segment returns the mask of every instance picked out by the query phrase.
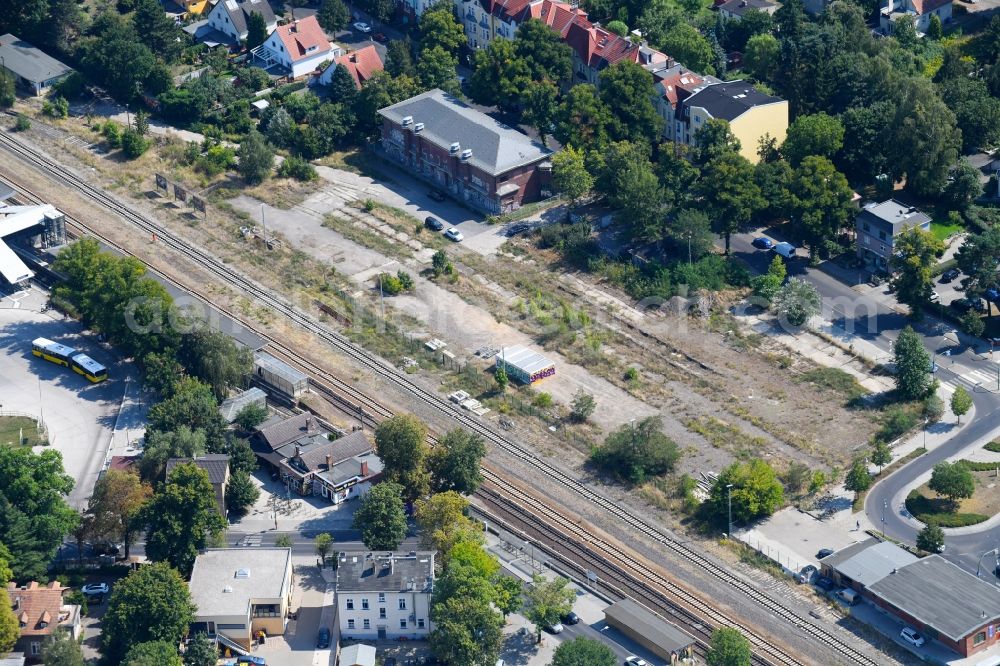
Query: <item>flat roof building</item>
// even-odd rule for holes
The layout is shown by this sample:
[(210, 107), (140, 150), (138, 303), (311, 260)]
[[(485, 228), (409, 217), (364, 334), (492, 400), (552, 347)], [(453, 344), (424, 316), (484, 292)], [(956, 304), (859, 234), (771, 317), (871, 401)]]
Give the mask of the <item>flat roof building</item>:
[(881, 542), (873, 538), (849, 546), (823, 559), (821, 565), (823, 571), (831, 573), (830, 577), (845, 587), (850, 587), (859, 591), (873, 584), (894, 570), (915, 562), (918, 558), (911, 553), (902, 549), (890, 542)]
[(689, 634), (638, 603), (632, 599), (626, 598), (611, 605), (604, 611), (607, 624), (613, 627), (655, 654), (671, 663), (676, 659), (690, 657), (695, 639)]
[(889, 261), (893, 255), (895, 241), (905, 230), (916, 227), (928, 232), (930, 228), (930, 217), (915, 207), (904, 204), (894, 199), (890, 199), (879, 203), (868, 204), (856, 215), (855, 224), (857, 243), (857, 256), (878, 270), (888, 270)]
[(504, 347), (496, 358), (496, 369), (503, 368), (509, 377), (525, 384), (530, 384), (555, 374), (555, 363), (543, 355), (525, 346), (516, 345), (509, 347)]
[(294, 402), (307, 390), (309, 378), (306, 374), (294, 368), (265, 352), (257, 352), (254, 357), (254, 379), (277, 397)]
[(36, 47), (12, 34), (0, 35), (0, 59), (3, 69), (12, 74), (21, 88), (27, 90), (37, 96), (45, 90), (65, 78), (75, 70), (57, 60)]

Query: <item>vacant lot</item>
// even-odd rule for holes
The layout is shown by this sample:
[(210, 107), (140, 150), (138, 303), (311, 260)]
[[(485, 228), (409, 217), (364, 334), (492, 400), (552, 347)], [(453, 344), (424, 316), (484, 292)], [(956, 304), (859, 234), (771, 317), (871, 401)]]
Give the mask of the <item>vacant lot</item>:
[(37, 420), (28, 417), (16, 416), (0, 416), (0, 445), (13, 446), (35, 446), (47, 444), (47, 440), (44, 436), (39, 434)]

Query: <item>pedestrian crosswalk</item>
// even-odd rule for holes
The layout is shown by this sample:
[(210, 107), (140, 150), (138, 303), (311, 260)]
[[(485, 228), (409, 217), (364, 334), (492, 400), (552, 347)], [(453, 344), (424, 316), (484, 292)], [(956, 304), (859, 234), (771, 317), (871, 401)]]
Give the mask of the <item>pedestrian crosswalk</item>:
[(978, 369), (965, 370), (960, 373), (957, 372), (948, 379), (941, 378), (940, 385), (940, 389), (949, 396), (954, 392), (956, 387), (960, 385), (967, 390), (979, 388), (992, 391), (998, 391), (998, 382), (997, 368), (982, 368)]

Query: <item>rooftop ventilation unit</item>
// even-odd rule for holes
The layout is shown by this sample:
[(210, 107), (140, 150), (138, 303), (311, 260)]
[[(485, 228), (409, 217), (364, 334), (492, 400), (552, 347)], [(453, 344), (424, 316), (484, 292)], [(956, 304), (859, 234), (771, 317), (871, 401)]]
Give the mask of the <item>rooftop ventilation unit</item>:
[(461, 152), (461, 160), (467, 160), (471, 157), (473, 153), (472, 149), (466, 149)]
[(403, 127), (408, 126), (413, 123), (413, 117), (411, 116), (407, 116), (403, 117), (401, 123)]
[(459, 152), (461, 147), (459, 142), (453, 142), (450, 146), (450, 154), (455, 154)]
[(425, 127), (424, 123), (417, 122), (413, 127), (413, 132), (417, 133), (421, 132), (424, 128)]

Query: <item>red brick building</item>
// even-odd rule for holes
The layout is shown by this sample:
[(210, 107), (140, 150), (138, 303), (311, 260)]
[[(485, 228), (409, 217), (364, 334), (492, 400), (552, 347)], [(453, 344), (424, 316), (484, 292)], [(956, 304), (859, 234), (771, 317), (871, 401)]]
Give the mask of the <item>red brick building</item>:
[(552, 151), (524, 134), (493, 119), (439, 89), (435, 89), (380, 110), (383, 121), (381, 145), (385, 155), (456, 199), (489, 214), (495, 214), (515, 210), (525, 203), (550, 196)]

